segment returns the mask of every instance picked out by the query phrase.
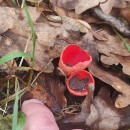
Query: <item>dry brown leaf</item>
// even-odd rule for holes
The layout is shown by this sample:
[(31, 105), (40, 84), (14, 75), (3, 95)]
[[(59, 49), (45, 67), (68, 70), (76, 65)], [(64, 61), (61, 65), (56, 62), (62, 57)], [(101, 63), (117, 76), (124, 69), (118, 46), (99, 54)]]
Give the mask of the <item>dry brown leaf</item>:
[(110, 129), (112, 130), (125, 129), (127, 126), (127, 130), (130, 126), (129, 121), (130, 113), (129, 115), (130, 109), (129, 107), (122, 109), (115, 108), (113, 104), (114, 104), (113, 100), (110, 96), (110, 90), (104, 87), (102, 88), (101, 88), (98, 94), (94, 99), (93, 104), (91, 106), (91, 111), (88, 117), (87, 119), (86, 117), (86, 125), (90, 126), (93, 129), (101, 130), (102, 129), (106, 130)]
[(14, 15), (16, 15), (13, 8), (9, 10), (7, 9), (9, 8), (4, 7), (6, 8), (1, 8), (0, 11), (1, 15), (0, 13), (0, 34), (1, 34), (8, 30), (8, 29), (12, 29), (14, 25), (14, 18), (16, 18), (16, 16)]
[(126, 56), (125, 58), (125, 56), (121, 56), (113, 54), (112, 54), (109, 56), (101, 55), (101, 59), (102, 63), (103, 63), (107, 65), (111, 65), (115, 64), (116, 65), (121, 64), (123, 68), (122, 69), (122, 70), (125, 74), (130, 75), (130, 56)]
[[(65, 40), (70, 39), (70, 40), (68, 40), (73, 42), (72, 40), (76, 41), (76, 39), (71, 39), (72, 34), (70, 36), (66, 30), (76, 32), (81, 32), (85, 33), (89, 32), (90, 26), (89, 24), (88, 24), (84, 21), (78, 19), (74, 19), (64, 16), (62, 18), (62, 22), (64, 23), (57, 26), (53, 26), (49, 24), (45, 23), (36, 23), (36, 21), (39, 16), (40, 12), (37, 12), (36, 8), (34, 7), (28, 9), (31, 10), (30, 13), (33, 22), (35, 27), (37, 37), (36, 41), (35, 58), (35, 64), (34, 69), (38, 71), (51, 72), (53, 72), (54, 68), (53, 64), (49, 61), (53, 58), (59, 57), (62, 49), (65, 45), (66, 47), (66, 42), (62, 40)], [(32, 53), (33, 44), (32, 46), (31, 32), (30, 28), (27, 22), (27, 20), (25, 16), (25, 12), (22, 11), (18, 9), (14, 9), (2, 7), (1, 10), (6, 14), (6, 10), (10, 11), (11, 9), (14, 14), (13, 15), (9, 14), (12, 21), (13, 19), (14, 21), (13, 26), (10, 30), (9, 27), (1, 32), (5, 34), (1, 36), (1, 41), (0, 56), (4, 56), (6, 54), (10, 52), (17, 51), (24, 51), (26, 45), (28, 42), (27, 53)], [(30, 58), (25, 60), (31, 65), (32, 62)], [(7, 20), (9, 22), (8, 17), (5, 17), (5, 21)], [(44, 70), (46, 66), (48, 66), (46, 70)], [(58, 40), (59, 37), (59, 42)], [(57, 48), (54, 47), (56, 46)]]
[(60, 16), (66, 16), (67, 14), (66, 10), (62, 8), (61, 8), (60, 4), (58, 7), (57, 5), (57, 3), (58, 5), (57, 0), (50, 0), (51, 3), (54, 11)]
[(122, 108), (124, 109), (119, 109), (113, 106), (114, 102), (114, 101), (110, 96), (110, 90), (105, 87), (102, 87), (98, 93), (97, 96), (95, 96), (92, 102), (93, 103), (88, 104), (88, 99), (87, 95), (83, 103), (82, 104), (82, 108), (80, 113), (74, 116), (66, 117), (61, 121), (67, 125), (67, 123), (72, 124), (70, 123), (75, 123), (77, 124), (83, 122), (85, 122), (86, 126), (85, 128), (89, 128), (87, 126), (91, 127), (88, 129), (101, 130), (117, 130), (121, 129), (123, 130), (126, 128), (127, 130), (130, 126), (129, 121), (130, 121), (129, 116), (130, 118), (130, 107)]
[[(101, 41), (97, 43), (96, 41), (94, 44), (94, 40), (93, 42), (89, 37), (88, 39), (89, 49), (89, 53), (90, 53), (93, 59), (93, 62), (91, 64), (88, 68), (90, 73), (95, 77), (108, 84), (114, 88), (115, 89), (122, 94), (118, 96), (115, 102), (115, 106), (118, 108), (123, 108), (129, 105), (130, 103), (130, 89), (128, 84), (121, 80), (118, 76), (113, 74), (113, 73), (108, 72), (108, 71), (106, 68), (105, 70), (99, 66), (98, 65), (98, 60), (99, 54), (97, 52), (96, 45), (100, 44), (99, 43), (103, 45), (106, 43)], [(125, 58), (126, 61), (124, 61), (125, 63), (127, 60), (128, 65), (130, 63), (128, 58), (128, 56), (124, 56)], [(107, 47), (106, 45), (106, 49), (110, 49), (107, 44)], [(110, 56), (115, 52), (111, 53), (110, 54), (109, 56)], [(103, 54), (104, 53), (101, 53), (101, 57)], [(122, 59), (124, 60), (123, 57), (122, 55)], [(107, 62), (107, 58), (105, 61)], [(109, 36), (108, 39), (109, 41)], [(118, 54), (117, 56), (119, 56)], [(107, 43), (107, 40), (106, 42)]]
[[(106, 35), (106, 36), (108, 40), (104, 42), (100, 41), (98, 41), (96, 40), (97, 45), (96, 43), (96, 45), (98, 50), (101, 54), (101, 62), (107, 65), (111, 65), (115, 64), (116, 65), (121, 64), (123, 68), (122, 69), (122, 70), (125, 74), (130, 75), (129, 64), (130, 66), (129, 58), (130, 60), (129, 56), (130, 58), (130, 54), (127, 49), (118, 36), (114, 35), (110, 35), (107, 31), (101, 31), (100, 33), (99, 31), (99, 36), (101, 32), (101, 36), (102, 34)], [(130, 40), (126, 38), (125, 40), (129, 43), (130, 43)]]
[(68, 10), (72, 10), (75, 9), (75, 13), (78, 14), (80, 14), (89, 9), (99, 5), (101, 3), (106, 2), (106, 0), (94, 0), (93, 2), (90, 0), (54, 0), (56, 1), (51, 0), (51, 3), (56, 5), (56, 4), (60, 7), (62, 7)]
[(105, 14), (109, 14), (111, 11), (114, 5), (115, 1), (116, 0), (108, 0), (107, 2), (100, 4), (100, 7)]
[(115, 107), (119, 108), (123, 108), (129, 105), (130, 103), (130, 88), (128, 84), (127, 84), (117, 77), (107, 72), (107, 70), (104, 70), (98, 67), (99, 66), (95, 64), (91, 64), (91, 66), (89, 68), (90, 73), (94, 76), (96, 77), (102, 81), (110, 85), (115, 89), (123, 95), (119, 95), (116, 100), (115, 103)]
[[(34, 7), (28, 7), (29, 12), (31, 17), (32, 22), (35, 23), (37, 19), (38, 19), (41, 14), (41, 11)], [(21, 10), (21, 17), (25, 18), (26, 16), (26, 12), (23, 10)], [(25, 20), (25, 19), (24, 18), (24, 20)]]
[[(2, 35), (1, 42), (2, 43), (0, 49), (0, 56), (4, 56), (6, 54), (10, 52), (17, 51), (24, 51), (26, 45), (28, 41), (28, 43), (27, 53), (32, 53), (32, 47), (33, 47), (31, 39), (29, 41), (28, 40), (29, 38), (30, 36), (31, 38), (31, 31), (29, 26), (25, 17), (25, 12), (23, 15), (23, 12), (19, 10), (16, 10), (11, 8), (1, 7), (0, 10), (0, 15), (2, 19), (4, 16), (4, 20), (5, 21), (1, 20), (2, 25), (1, 29), (1, 33), (4, 33), (4, 35)], [(34, 69), (37, 70), (42, 71), (48, 63), (50, 60), (50, 58), (46, 52), (46, 49), (49, 48), (54, 45), (57, 35), (61, 34), (61, 28), (50, 26), (46, 24), (35, 24), (36, 32), (37, 36), (37, 40), (35, 54), (35, 65)], [(39, 12), (38, 14), (36, 9), (36, 8), (32, 7), (34, 8), (28, 8), (34, 11), (30, 11), (30, 14), (34, 24), (36, 20), (39, 16)], [(50, 63), (47, 71), (45, 72), (52, 72), (54, 68), (52, 64), (53, 63)], [(29, 64), (31, 65), (31, 61), (30, 59), (26, 59)], [(36, 10), (36, 13), (33, 12), (35, 12)], [(12, 21), (9, 20), (11, 19)], [(11, 30), (8, 30), (9, 29)]]
[(57, 5), (64, 8), (68, 10), (70, 10), (74, 9), (76, 4), (78, 1), (79, 0), (57, 0)]
[(78, 1), (78, 2), (75, 7), (75, 10), (76, 14), (80, 14), (89, 9), (99, 5), (99, 3), (105, 2), (107, 0), (94, 0), (93, 2), (90, 0), (82, 0)]
[(4, 0), (0, 0), (0, 4), (2, 1)]
[(43, 78), (44, 86), (46, 90), (49, 94), (50, 96), (53, 100), (53, 104), (55, 104), (52, 106), (57, 106), (61, 109), (65, 107), (67, 105), (67, 101), (64, 95), (65, 87), (59, 79), (57, 75), (51, 74), (45, 74), (42, 76), (44, 76)]
[(50, 97), (47, 92), (43, 89), (41, 85), (36, 85), (33, 89), (29, 90), (23, 97), (24, 100), (31, 99), (36, 99), (42, 101), (40, 102), (46, 103), (47, 106), (52, 107), (52, 101)]
[(114, 7), (117, 8), (123, 8), (127, 7), (127, 4), (125, 0), (115, 0)]
[(107, 41), (108, 40), (106, 35), (101, 33), (98, 32), (100, 31), (95, 31), (97, 32), (92, 32), (94, 38), (95, 38), (101, 41)]
[[(31, 99), (34, 98), (32, 99), (37, 99), (41, 101), (47, 105), (54, 113), (56, 111), (61, 112), (59, 111), (67, 105), (67, 101), (64, 95), (65, 88), (63, 84), (62, 84), (57, 76), (52, 74), (45, 74), (45, 73), (39, 77), (37, 85), (32, 89), (28, 91), (24, 97), (23, 97), (25, 101), (25, 98)], [(40, 82), (42, 85), (42, 86), (39, 84)]]
[(64, 16), (62, 16), (62, 20), (63, 26), (66, 30), (70, 30), (77, 31), (85, 33), (89, 32), (89, 29), (91, 29), (90, 25), (86, 22), (78, 19), (74, 19)]
[(120, 12), (120, 16), (124, 18), (126, 21), (127, 19), (127, 21), (130, 25), (130, 8), (124, 8), (126, 9), (121, 9)]
[(91, 29), (91, 26), (86, 22), (82, 20), (78, 19), (71, 18), (66, 16), (62, 16), (48, 15), (47, 17), (50, 21), (60, 23), (62, 23), (64, 28), (67, 30), (77, 31), (80, 32), (86, 33), (90, 30), (88, 29)]
[[(62, 2), (65, 2), (66, 7), (68, 7), (69, 9), (69, 7), (66, 3), (67, 1), (68, 3), (71, 2), (71, 1), (64, 0), (66, 1), (60, 0), (50, 0), (51, 3), (54, 11), (60, 16), (67, 16), (73, 18), (80, 18), (81, 16), (74, 13), (76, 12), (72, 11), (69, 11), (63, 8), (64, 4), (63, 6)], [(75, 0), (72, 2), (73, 4), (72, 5), (68, 4), (72, 7), (74, 3), (73, 2), (76, 2), (76, 0)]]
[[(122, 0), (94, 0), (93, 2), (90, 0), (56, 0), (54, 1), (52, 0), (50, 1), (55, 8), (59, 8), (57, 7), (62, 8), (63, 8), (67, 10), (71, 10), (75, 9), (75, 13), (78, 14), (80, 14), (86, 11), (87, 10), (97, 6), (100, 5), (101, 10), (102, 8), (103, 13), (108, 14), (110, 13), (113, 7), (120, 8), (124, 8), (128, 6), (126, 1)], [(55, 6), (57, 5), (58, 7)], [(64, 9), (60, 9), (62, 10)]]
[[(108, 40), (104, 42), (96, 40), (95, 42), (97, 43), (96, 46), (97, 44), (97, 48), (99, 52), (104, 54), (108, 56), (112, 55), (111, 54), (111, 53), (116, 54), (122, 56), (130, 56), (130, 54), (127, 49), (122, 42), (118, 36), (110, 34), (105, 30), (106, 31), (100, 31), (99, 34), (101, 33), (101, 35), (106, 35), (106, 36)], [(129, 42), (127, 43), (130, 43), (129, 39), (126, 38), (125, 40)]]

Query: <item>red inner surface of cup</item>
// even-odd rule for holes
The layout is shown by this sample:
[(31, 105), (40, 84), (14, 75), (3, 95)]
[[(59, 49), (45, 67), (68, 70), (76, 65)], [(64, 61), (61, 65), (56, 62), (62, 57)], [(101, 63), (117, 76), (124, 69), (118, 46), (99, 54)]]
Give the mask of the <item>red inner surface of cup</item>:
[(69, 83), (72, 77), (76, 75), (78, 75), (78, 79), (80, 80), (86, 78), (86, 77), (90, 79), (89, 80), (86, 84), (87, 85), (91, 83), (94, 83), (94, 80), (92, 76), (89, 72), (84, 70), (79, 70), (81, 71), (77, 71), (73, 73), (68, 77), (67, 81), (66, 85), (67, 83), (67, 87), (70, 93), (73, 93), (71, 94), (79, 96), (83, 96), (87, 95), (88, 91), (86, 86), (86, 89), (85, 89), (82, 91), (75, 90), (70, 88), (69, 85)]
[(73, 45), (69, 45), (68, 48), (67, 46), (63, 53), (62, 57), (63, 63), (69, 66), (73, 66), (80, 62), (89, 61), (90, 59), (90, 57), (88, 53), (80, 48), (79, 46), (72, 44)]

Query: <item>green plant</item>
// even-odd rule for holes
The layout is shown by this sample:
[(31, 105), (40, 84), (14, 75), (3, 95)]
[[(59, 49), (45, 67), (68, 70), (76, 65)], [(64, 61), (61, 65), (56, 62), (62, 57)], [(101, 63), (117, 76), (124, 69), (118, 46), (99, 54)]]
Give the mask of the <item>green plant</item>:
[[(31, 29), (32, 37), (32, 41), (33, 45), (32, 43), (33, 48), (32, 50), (32, 54), (30, 54), (23, 52), (14, 52), (7, 54), (1, 58), (0, 59), (0, 64), (3, 64), (8, 61), (18, 57), (28, 57), (32, 59), (32, 62), (30, 74), (28, 82), (28, 86), (27, 86), (22, 90), (20, 90), (19, 82), (17, 77), (15, 77), (15, 94), (10, 96), (11, 97), (6, 98), (8, 99), (3, 100), (3, 102), (6, 101), (7, 101), (7, 102), (15, 97), (15, 101), (14, 105), (13, 116), (12, 126), (12, 130), (22, 130), (22, 126), (24, 125), (24, 121), (26, 121), (22, 118), (19, 119), (19, 123), (18, 120), (18, 102), (20, 98), (21, 95), (26, 91), (27, 91), (30, 86), (32, 81), (33, 71), (35, 59), (35, 51), (36, 39), (36, 35), (34, 27), (29, 13), (28, 8), (25, 2), (25, 0), (22, 0), (22, 4), (23, 8), (25, 11), (28, 23)], [(12, 0), (14, 3), (19, 5), (18, 1), (16, 0)], [(22, 62), (22, 59), (21, 61), (19, 66), (21, 66)]]

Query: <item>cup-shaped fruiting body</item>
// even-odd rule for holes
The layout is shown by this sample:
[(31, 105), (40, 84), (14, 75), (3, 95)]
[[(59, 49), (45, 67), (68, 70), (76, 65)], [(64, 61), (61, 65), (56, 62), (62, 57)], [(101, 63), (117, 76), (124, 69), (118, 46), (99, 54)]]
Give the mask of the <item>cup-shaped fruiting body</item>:
[(78, 70), (80, 71), (76, 71), (70, 75), (66, 81), (67, 88), (70, 93), (77, 96), (86, 96), (88, 92), (87, 86), (90, 84), (94, 84), (94, 79), (92, 75), (87, 71), (83, 70)]
[(86, 50), (81, 49), (78, 45), (74, 44), (71, 44), (69, 45), (63, 49), (63, 50), (60, 57), (59, 66), (61, 70), (66, 74), (64, 75), (69, 75), (73, 73), (75, 71), (82, 70), (88, 67), (92, 60), (91, 56), (88, 54)]

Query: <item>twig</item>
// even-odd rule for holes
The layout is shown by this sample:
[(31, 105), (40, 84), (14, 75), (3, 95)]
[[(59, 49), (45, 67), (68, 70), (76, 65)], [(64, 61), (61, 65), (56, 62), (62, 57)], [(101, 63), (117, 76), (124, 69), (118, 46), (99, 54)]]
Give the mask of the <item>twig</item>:
[(101, 19), (107, 22), (113, 27), (116, 29), (125, 36), (128, 37), (130, 37), (130, 27), (120, 20), (116, 18), (113, 16), (104, 14), (101, 10), (102, 9), (97, 8), (93, 8), (92, 10), (94, 13), (95, 14)]

